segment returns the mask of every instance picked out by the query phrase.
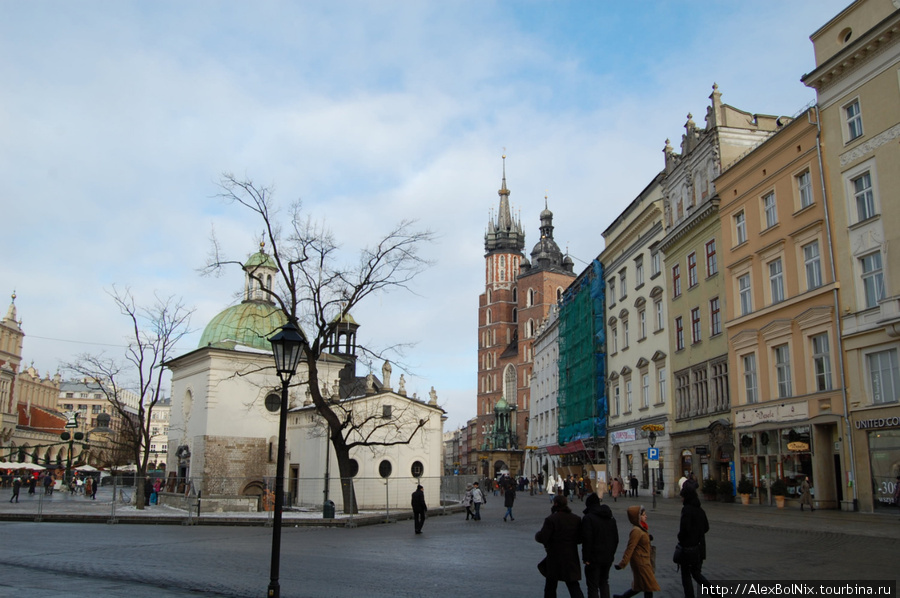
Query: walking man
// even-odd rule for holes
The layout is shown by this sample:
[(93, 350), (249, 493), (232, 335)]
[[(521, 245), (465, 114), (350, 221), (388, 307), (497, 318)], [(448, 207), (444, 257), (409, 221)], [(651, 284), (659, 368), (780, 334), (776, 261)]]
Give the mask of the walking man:
[(12, 485), (13, 490), (12, 495), (10, 502), (14, 502), (19, 503), (19, 495), (20, 489), (22, 485), (22, 481), (20, 477), (16, 476), (13, 481), (13, 487)]
[(427, 508), (424, 497), (423, 486), (417, 484), (417, 489), (412, 494), (411, 506), (412, 506), (414, 516), (415, 534), (421, 534), (425, 519)]
[(811, 487), (808, 476), (804, 476), (803, 480), (800, 486), (801, 495), (800, 500), (801, 511), (805, 510), (804, 509), (804, 505), (808, 505), (813, 512), (815, 509), (812, 502), (811, 495)]

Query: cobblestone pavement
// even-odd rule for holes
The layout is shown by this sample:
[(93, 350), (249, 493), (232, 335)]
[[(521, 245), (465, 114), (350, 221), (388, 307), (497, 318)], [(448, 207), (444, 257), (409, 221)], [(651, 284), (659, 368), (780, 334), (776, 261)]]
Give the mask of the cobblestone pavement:
[[(440, 509), (432, 509), (422, 535), (414, 535), (411, 519), (393, 523), (355, 527), (310, 527), (286, 520), (282, 539), (281, 586), (284, 597), (318, 597), (391, 598), (496, 594), (539, 597), (544, 581), (535, 568), (544, 551), (533, 539), (549, 509), (548, 496), (518, 495), (514, 522), (503, 522), (502, 497), (489, 497), (481, 522), (467, 521), (461, 512), (438, 516)], [(30, 594), (50, 598), (78, 595), (169, 598), (191, 596), (264, 597), (268, 586), (272, 529), (261, 527), (51, 523), (0, 521), (0, 596)], [(895, 511), (877, 514), (847, 513), (818, 510), (814, 512), (704, 502), (711, 524), (705, 573), (711, 580), (898, 580), (897, 555), (900, 551), (900, 515)], [(660, 498), (654, 512), (648, 497), (634, 499), (607, 500), (620, 526), (620, 557), (629, 529), (624, 510), (631, 504), (642, 504), (650, 511), (649, 524), (658, 548), (657, 576), (663, 590), (656, 596), (681, 596), (680, 577), (670, 560), (678, 525), (679, 501)], [(631, 583), (630, 571), (611, 571), (612, 592), (623, 592)], [(0, 514), (16, 508), (2, 500)], [(580, 515), (584, 505), (576, 501), (573, 510)]]

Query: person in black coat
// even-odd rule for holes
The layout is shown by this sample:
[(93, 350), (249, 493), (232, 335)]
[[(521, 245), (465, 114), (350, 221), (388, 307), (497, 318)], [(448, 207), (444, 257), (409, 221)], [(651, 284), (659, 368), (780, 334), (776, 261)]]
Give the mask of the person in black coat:
[(516, 496), (516, 487), (514, 482), (511, 480), (507, 485), (504, 496), (504, 505), (507, 509), (503, 519), (505, 523), (509, 517), (509, 520), (514, 521), (512, 510)]
[(609, 572), (614, 560), (619, 540), (617, 526), (611, 510), (607, 505), (602, 504), (598, 494), (589, 494), (585, 501), (586, 506), (581, 524), (582, 556), (588, 598), (610, 598), (609, 577)]
[(423, 486), (417, 484), (417, 489), (412, 494), (411, 501), (414, 517), (415, 534), (421, 534), (425, 519), (427, 508), (424, 497)]
[(696, 490), (685, 484), (681, 492), (683, 504), (678, 535), (678, 542), (682, 545), (681, 575), (685, 598), (694, 598), (693, 579), (702, 584), (709, 582), (701, 572), (702, 564), (706, 557), (705, 535), (709, 530), (709, 525), (707, 517), (701, 506)]
[(580, 531), (581, 519), (572, 513), (565, 496), (557, 495), (553, 500), (550, 516), (545, 519), (542, 528), (535, 536), (536, 541), (543, 544), (547, 553), (545, 575), (544, 598), (556, 598), (558, 581), (563, 581), (566, 585), (571, 598), (585, 598), (580, 586), (581, 570), (578, 555), (578, 545), (581, 541)]

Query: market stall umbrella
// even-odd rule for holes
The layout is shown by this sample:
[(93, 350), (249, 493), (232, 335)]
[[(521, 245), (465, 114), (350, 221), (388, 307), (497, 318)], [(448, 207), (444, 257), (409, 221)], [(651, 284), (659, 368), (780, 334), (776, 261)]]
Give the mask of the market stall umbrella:
[(75, 469), (75, 470), (83, 472), (97, 472), (100, 470), (88, 464), (86, 464), (78, 467), (73, 468)]

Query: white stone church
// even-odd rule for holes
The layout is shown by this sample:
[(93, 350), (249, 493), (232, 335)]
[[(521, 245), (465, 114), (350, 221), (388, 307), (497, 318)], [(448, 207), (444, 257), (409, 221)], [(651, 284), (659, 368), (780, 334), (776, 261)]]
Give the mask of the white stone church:
[[(274, 262), (262, 248), (246, 261), (243, 300), (219, 313), (207, 324), (198, 348), (165, 364), (172, 371), (172, 396), (167, 469), (172, 490), (198, 493), (225, 509), (254, 510), (262, 508), (261, 496), (274, 489), (279, 413), (266, 410), (265, 397), (281, 388), (268, 340), (287, 320), (255, 279), (270, 287), (277, 274)], [(406, 396), (402, 374), (396, 392), (391, 389), (390, 364), (385, 363), (381, 381), (370, 372), (364, 379), (356, 376), (356, 333), (359, 326), (347, 313), (318, 365), (324, 396), (333, 402), (334, 408), (349, 411), (358, 422), (368, 418), (359, 433), (370, 435), (369, 441), (390, 442), (421, 426), (409, 443), (390, 446), (360, 446), (351, 450), (355, 473), (352, 484), (359, 509), (409, 508), (410, 494), (421, 480), (428, 504), (438, 506), (444, 412), (438, 405), (433, 388), (429, 402)], [(286, 506), (321, 507), (327, 495), (339, 511), (343, 509), (337, 462), (325, 436), (322, 420), (307, 397), (306, 372), (298, 369), (290, 386), (285, 474)]]

